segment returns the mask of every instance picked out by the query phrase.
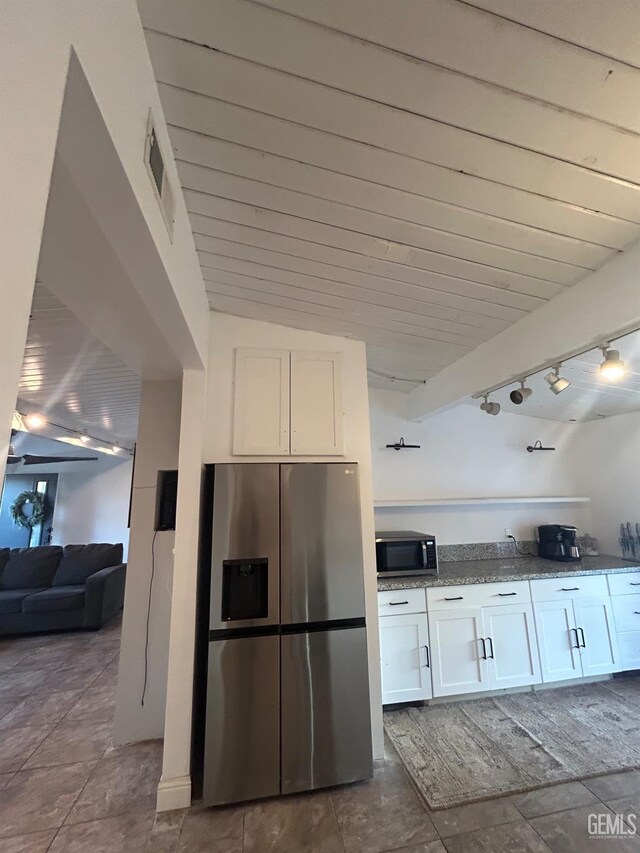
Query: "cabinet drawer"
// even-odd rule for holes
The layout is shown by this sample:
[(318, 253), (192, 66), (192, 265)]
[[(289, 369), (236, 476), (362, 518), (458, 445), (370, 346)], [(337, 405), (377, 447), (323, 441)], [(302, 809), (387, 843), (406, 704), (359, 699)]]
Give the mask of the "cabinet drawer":
[(612, 596), (625, 595), (636, 593), (640, 593), (640, 572), (613, 574), (607, 576), (610, 593)]
[(620, 656), (621, 670), (627, 670), (640, 669), (640, 631), (632, 631), (618, 634), (618, 641)]
[(515, 582), (499, 582), (461, 585), (431, 588), (426, 589), (428, 611), (455, 609), (459, 607), (477, 607), (526, 602), (531, 601), (528, 581), (517, 581)]
[(605, 575), (590, 576), (578, 575), (559, 578), (539, 579), (531, 581), (531, 593), (533, 602), (608, 596), (609, 592)]
[(403, 589), (382, 591), (378, 593), (378, 600), (379, 616), (396, 615), (410, 613), (422, 613), (426, 612), (426, 600), (424, 588), (417, 588), (413, 589)]
[(634, 631), (640, 631), (640, 594), (635, 595), (630, 595), (618, 596), (612, 599), (612, 605), (616, 630), (617, 632)]

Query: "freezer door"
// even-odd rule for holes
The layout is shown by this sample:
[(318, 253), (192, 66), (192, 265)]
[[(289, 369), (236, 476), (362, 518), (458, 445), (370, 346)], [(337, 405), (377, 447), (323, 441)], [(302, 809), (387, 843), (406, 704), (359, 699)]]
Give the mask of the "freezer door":
[(214, 474), (210, 630), (218, 630), (259, 627), (278, 624), (279, 618), (279, 464), (259, 464), (223, 464), (215, 466)]
[(370, 778), (373, 773), (366, 635), (366, 628), (343, 629), (283, 635), (281, 639), (282, 743), (281, 786), (283, 795)]
[(209, 644), (203, 797), (204, 805), (209, 806), (239, 802), (280, 794), (280, 730), (279, 635), (267, 635), (215, 641)]
[(364, 617), (362, 537), (358, 483), (358, 469), (355, 463), (300, 463), (281, 465), (281, 624), (292, 624)]

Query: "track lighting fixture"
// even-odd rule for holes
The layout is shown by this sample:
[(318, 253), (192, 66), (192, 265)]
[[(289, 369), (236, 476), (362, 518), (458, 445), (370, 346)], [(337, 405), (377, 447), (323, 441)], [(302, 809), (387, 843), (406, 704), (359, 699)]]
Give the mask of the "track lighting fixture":
[(509, 396), (512, 403), (516, 405), (520, 405), (532, 396), (533, 391), (531, 388), (525, 387), (526, 378), (521, 380), (520, 379), (521, 388), (512, 391)]
[(610, 349), (608, 344), (600, 348), (604, 356), (604, 360), (599, 367), (599, 375), (603, 378), (609, 381), (615, 381), (623, 377), (626, 371), (625, 363), (620, 358), (620, 354), (618, 350)]
[(489, 414), (494, 415), (498, 415), (501, 409), (500, 404), (495, 402), (488, 402), (488, 395), (484, 395), (484, 402), (480, 405), (481, 410)]
[(559, 372), (560, 365), (555, 365), (550, 373), (545, 375), (544, 379), (549, 385), (552, 392), (557, 395), (571, 385), (570, 381), (564, 378), (560, 377)]

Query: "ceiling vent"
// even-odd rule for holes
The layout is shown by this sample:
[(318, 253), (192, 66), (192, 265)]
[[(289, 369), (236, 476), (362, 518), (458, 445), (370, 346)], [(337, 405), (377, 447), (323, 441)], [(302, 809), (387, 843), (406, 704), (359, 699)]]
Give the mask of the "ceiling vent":
[(173, 239), (174, 219), (174, 200), (165, 166), (165, 161), (161, 151), (156, 131), (156, 126), (151, 109), (148, 118), (145, 145), (144, 161), (171, 240)]

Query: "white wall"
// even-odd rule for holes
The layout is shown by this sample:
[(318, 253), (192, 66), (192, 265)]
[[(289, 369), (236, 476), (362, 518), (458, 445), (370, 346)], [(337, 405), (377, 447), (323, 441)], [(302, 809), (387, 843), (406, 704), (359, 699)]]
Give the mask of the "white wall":
[[(630, 521), (635, 533), (635, 522), (640, 523), (640, 411), (581, 424), (572, 443), (572, 472), (579, 489), (591, 497), (593, 518), (592, 531), (599, 540), (601, 552), (618, 555), (623, 554), (618, 541), (620, 524)], [(636, 554), (640, 557), (640, 551), (637, 547)]]
[[(207, 305), (182, 194), (176, 191), (176, 222), (172, 241), (169, 237), (142, 159), (149, 106), (154, 110), (159, 140), (165, 154), (167, 170), (175, 188), (179, 182), (135, 0), (112, 0), (90, 4), (90, 12), (85, 0), (32, 0), (28, 3), (3, 3), (0, 48), (2, 84), (0, 104), (2, 143), (2, 203), (0, 207), (0, 299), (4, 309), (4, 328), (0, 340), (0, 478), (3, 473), (11, 419), (16, 399), (33, 288), (37, 270), (50, 183), (70, 59), (75, 54), (82, 67), (137, 206), (159, 255), (161, 275), (135, 276), (135, 285), (161, 329), (177, 329), (188, 328), (195, 348), (204, 358), (207, 340)], [(126, 246), (126, 234), (118, 243), (113, 240), (122, 211), (114, 210), (107, 224), (106, 207), (114, 201), (108, 185), (91, 201), (102, 210), (97, 218), (103, 228), (109, 225), (114, 248), (125, 252), (138, 247)], [(81, 134), (76, 134), (84, 165), (88, 165), (92, 150)], [(103, 170), (94, 163), (94, 168), (85, 170), (85, 176), (104, 180)], [(167, 278), (171, 293), (160, 298), (158, 288)], [(86, 280), (77, 286), (90, 286)]]
[[(117, 744), (162, 737), (164, 732), (174, 543), (177, 535), (172, 531), (159, 531), (154, 539), (154, 528), (158, 470), (169, 470), (178, 468), (178, 451), (180, 431), (181, 383), (172, 381), (143, 381), (142, 387), (134, 478), (130, 538), (113, 738)], [(147, 689), (144, 704), (141, 704), (144, 676), (147, 608), (153, 573), (153, 581), (149, 629)]]
[[(234, 352), (235, 347), (248, 347), (321, 351), (336, 351), (342, 353), (342, 385), (345, 438), (345, 458), (359, 464), (365, 577), (365, 592), (369, 633), (370, 676), (374, 751), (377, 757), (383, 755), (379, 655), (377, 625), (377, 595), (372, 502), (371, 461), (365, 344), (361, 342), (215, 313), (211, 313), (210, 350), (203, 459), (207, 463), (240, 461), (231, 455), (232, 439)], [(324, 457), (295, 457), (296, 461), (321, 461)], [(260, 457), (255, 461), (266, 461), (270, 457)], [(252, 461), (252, 457), (242, 457), (242, 461)], [(284, 461), (280, 457), (273, 457), (273, 461)], [(335, 461), (335, 457), (327, 457), (327, 461)]]
[[(435, 415), (423, 422), (410, 422), (403, 415), (406, 396), (400, 392), (371, 389), (370, 398), (374, 499), (379, 500), (430, 498), (575, 496), (581, 494), (574, 473), (571, 446), (582, 425), (567, 424), (503, 412), (497, 417), (488, 416), (477, 407), (464, 404)], [(590, 505), (515, 504), (510, 505), (376, 509), (376, 528), (381, 529), (415, 529), (434, 534), (440, 544), (501, 541), (505, 539), (504, 528), (509, 526), (518, 539), (533, 539), (533, 527), (543, 523), (574, 523), (585, 533), (591, 525)], [(422, 449), (399, 451), (386, 449), (385, 445), (397, 441), (402, 435), (407, 443), (420, 444)], [(528, 453), (525, 448), (539, 439), (545, 445), (556, 446), (556, 452)]]
[(94, 542), (122, 542), (124, 546), (124, 560), (127, 560), (129, 534), (128, 517), (131, 481), (133, 463), (130, 457), (116, 462), (112, 467), (93, 473), (59, 473), (53, 524), (52, 544), (80, 544)]

